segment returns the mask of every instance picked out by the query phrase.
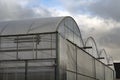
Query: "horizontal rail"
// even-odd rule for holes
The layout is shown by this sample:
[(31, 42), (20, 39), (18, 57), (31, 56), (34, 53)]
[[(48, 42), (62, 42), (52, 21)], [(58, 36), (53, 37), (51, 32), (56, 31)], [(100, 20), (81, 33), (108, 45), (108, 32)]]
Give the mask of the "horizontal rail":
[(56, 58), (42, 58), (40, 59), (17, 59), (5, 60), (0, 60), (0, 62), (8, 62), (17, 61), (15, 62), (20, 61), (48, 61), (46, 62), (56, 60)]
[(0, 37), (5, 37), (18, 36), (25, 36), (32, 35), (36, 35), (49, 34), (55, 34), (59, 32), (46, 32), (44, 33), (37, 33), (25, 34), (21, 34), (9, 35), (0, 35)]
[(20, 52), (25, 51), (34, 51), (32, 50), (36, 51), (40, 51), (49, 50), (56, 50), (56, 48), (43, 48), (39, 49), (9, 49), (11, 50), (8, 49), (4, 50), (0, 50), (0, 52), (17, 52), (17, 51), (19, 52), (22, 51)]

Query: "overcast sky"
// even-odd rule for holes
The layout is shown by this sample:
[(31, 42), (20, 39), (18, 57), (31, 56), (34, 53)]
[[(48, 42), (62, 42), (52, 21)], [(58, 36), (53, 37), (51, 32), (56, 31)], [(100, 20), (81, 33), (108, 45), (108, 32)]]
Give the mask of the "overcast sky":
[(99, 46), (99, 49), (105, 48), (107, 53), (114, 57), (114, 61), (120, 61), (120, 0), (0, 0), (0, 21), (6, 20), (19, 19), (37, 17), (38, 19), (38, 17), (63, 16), (71, 16), (75, 19), (79, 26), (82, 33), (84, 39), (88, 37), (89, 36), (93, 36)]

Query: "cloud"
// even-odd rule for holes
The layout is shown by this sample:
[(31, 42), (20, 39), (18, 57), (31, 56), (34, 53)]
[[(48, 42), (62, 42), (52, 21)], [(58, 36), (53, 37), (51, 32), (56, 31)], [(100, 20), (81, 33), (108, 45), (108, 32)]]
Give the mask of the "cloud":
[(73, 0), (69, 0), (69, 2), (65, 0), (60, 0), (63, 4), (65, 8), (69, 11), (74, 14), (85, 14), (93, 16), (98, 16), (104, 18), (118, 20), (119, 22), (120, 18), (120, 14), (119, 16), (120, 13), (120, 9), (119, 11), (120, 8), (120, 4), (119, 6), (120, 3), (120, 0), (79, 0), (75, 1)]
[[(23, 7), (23, 3), (24, 3), (25, 6), (25, 2), (26, 2), (27, 5), (27, 0), (26, 1), (23, 1), (23, 0), (20, 1), (18, 0), (0, 0), (0, 20), (6, 20), (6, 19), (19, 19), (19, 18), (26, 18), (26, 17), (31, 17), (31, 16), (34, 16), (34, 13), (32, 9), (25, 8)], [(20, 3), (20, 2), (23, 1), (23, 3)]]
[(51, 13), (56, 12), (54, 10), (52, 11), (47, 7), (41, 5), (37, 6), (33, 5), (32, 3), (36, 4), (34, 2), (36, 1), (33, 0), (0, 0), (0, 20), (4, 20), (17, 19), (31, 18), (36, 17), (46, 17), (54, 15)]
[(120, 34), (119, 30), (120, 32), (120, 27), (116, 27), (116, 28), (111, 29), (105, 32), (100, 34), (99, 39), (98, 39), (101, 44), (101, 45), (114, 49), (115, 48), (116, 49), (120, 48), (120, 35), (118, 34)]
[(100, 16), (104, 18), (111, 18), (115, 20), (119, 20), (120, 22), (120, 9), (119, 9), (120, 7), (119, 3), (120, 5), (120, 0), (100, 0), (88, 6), (88, 10), (95, 15)]

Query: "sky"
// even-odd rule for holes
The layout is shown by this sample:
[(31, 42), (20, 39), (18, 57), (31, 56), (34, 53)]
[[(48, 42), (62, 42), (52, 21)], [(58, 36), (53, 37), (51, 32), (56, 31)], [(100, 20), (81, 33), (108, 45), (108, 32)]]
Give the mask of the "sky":
[(100, 50), (103, 48), (106, 49), (106, 52), (113, 57), (114, 61), (120, 61), (120, 34), (119, 36), (120, 32), (120, 0), (0, 0), (0, 21), (8, 20), (12, 20), (30, 18), (48, 17), (65, 16), (69, 16), (73, 17), (79, 26), (83, 38), (85, 39), (90, 36), (94, 37), (94, 38), (96, 41), (99, 48), (97, 49)]

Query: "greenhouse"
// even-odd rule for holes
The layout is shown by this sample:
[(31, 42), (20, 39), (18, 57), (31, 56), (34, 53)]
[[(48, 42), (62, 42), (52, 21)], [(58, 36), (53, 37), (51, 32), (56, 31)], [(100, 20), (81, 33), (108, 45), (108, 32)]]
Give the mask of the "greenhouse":
[(79, 28), (77, 24), (73, 18), (68, 16), (69, 17), (57, 17), (41, 18), (37, 18), (12, 21), (4, 21), (0, 22), (0, 80), (114, 80), (114, 69), (112, 59), (106, 55), (106, 53), (104, 49), (100, 51), (98, 50), (97, 45), (95, 41), (92, 37), (90, 37), (85, 41), (83, 41), (81, 33)]

